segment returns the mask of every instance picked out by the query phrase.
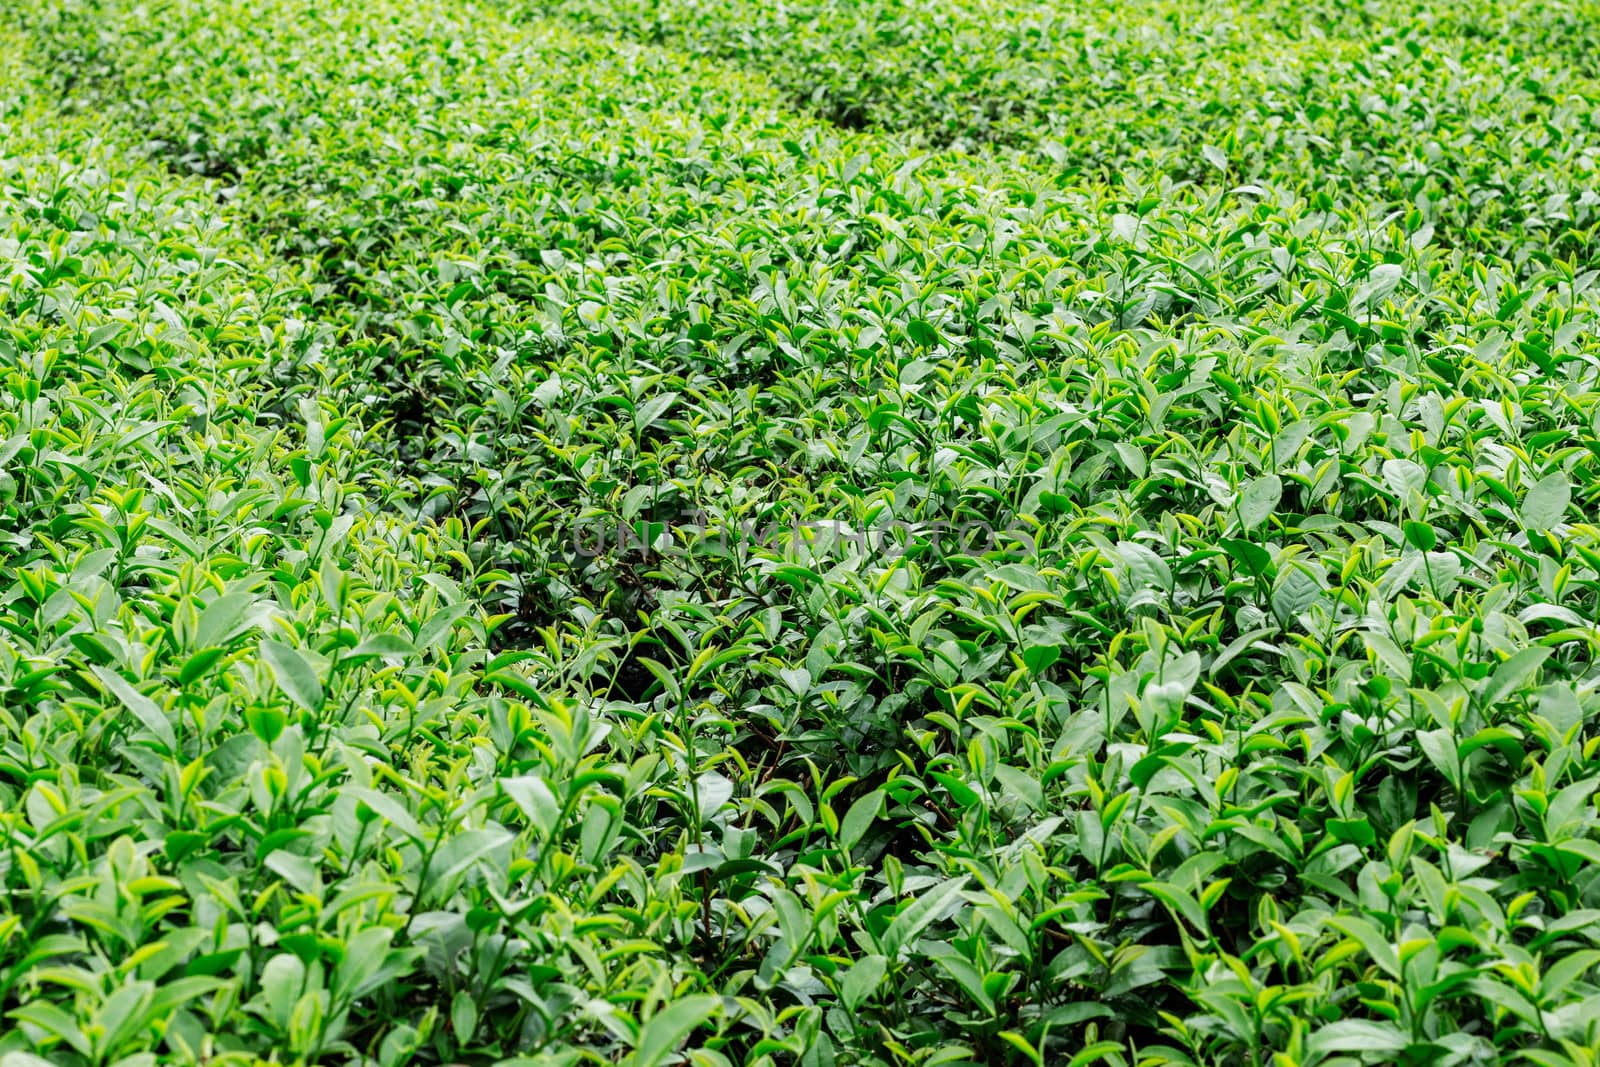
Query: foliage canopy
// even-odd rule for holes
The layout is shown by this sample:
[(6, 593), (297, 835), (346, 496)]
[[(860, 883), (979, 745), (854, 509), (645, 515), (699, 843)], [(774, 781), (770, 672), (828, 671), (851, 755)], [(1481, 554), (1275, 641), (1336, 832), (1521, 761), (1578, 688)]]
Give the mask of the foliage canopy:
[(184, 1064), (1046, 1064), (1594, 1064), (1600, 1051), (1600, 679), (1591, 663), (1600, 635), (1600, 271), (1596, 267), (1600, 21), (1587, 3), (1136, 0), (1125, 5), (713, 0), (11, 0), (0, 52), (0, 1067)]

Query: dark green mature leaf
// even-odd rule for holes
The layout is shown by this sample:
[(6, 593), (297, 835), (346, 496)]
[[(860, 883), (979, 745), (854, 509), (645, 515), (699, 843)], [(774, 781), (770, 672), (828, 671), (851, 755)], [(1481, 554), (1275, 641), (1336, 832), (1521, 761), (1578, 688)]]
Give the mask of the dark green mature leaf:
[(314, 667), (301, 651), (273, 640), (261, 641), (260, 652), (282, 692), (303, 709), (313, 711), (320, 709), (324, 698), (323, 686)]
[(177, 739), (172, 724), (151, 699), (138, 691), (117, 673), (106, 668), (95, 666), (93, 672), (109, 692), (114, 695), (144, 728), (148, 730), (167, 751), (175, 754), (177, 747)]
[(1529, 529), (1541, 532), (1548, 531), (1562, 521), (1571, 501), (1572, 489), (1569, 479), (1562, 471), (1556, 471), (1542, 478), (1529, 488), (1522, 502), (1520, 514), (1524, 525)]
[(940, 918), (943, 911), (960, 895), (968, 880), (963, 876), (945, 882), (913, 899), (907, 906), (897, 913), (879, 942), (880, 951), (890, 960), (896, 960), (925, 929)]
[(1367, 919), (1357, 916), (1338, 916), (1327, 920), (1329, 925), (1356, 940), (1370, 959), (1382, 970), (1397, 979), (1401, 977), (1398, 957), (1394, 947), (1384, 935)]
[(1371, 1053), (1391, 1055), (1404, 1050), (1411, 1043), (1403, 1031), (1391, 1024), (1352, 1019), (1338, 1021), (1316, 1029), (1309, 1044), (1320, 1054), (1340, 1052)]
[(1534, 675), (1551, 654), (1551, 650), (1543, 647), (1534, 647), (1521, 650), (1497, 667), (1481, 691), (1481, 703), (1485, 706), (1496, 705), (1521, 689)]
[(1241, 491), (1238, 503), (1238, 513), (1241, 526), (1247, 531), (1263, 524), (1272, 514), (1281, 500), (1283, 489), (1281, 479), (1275, 474), (1268, 474), (1250, 481)]
[(854, 801), (840, 824), (839, 843), (841, 848), (848, 851), (858, 843), (870, 827), (882, 808), (884, 795), (882, 789), (875, 789)]
[(664, 1007), (647, 1021), (642, 1028), (634, 1052), (625, 1062), (631, 1067), (657, 1067), (666, 1062), (692, 1031), (705, 1022), (718, 1007), (720, 998), (706, 995), (688, 997), (672, 1002)]
[(840, 982), (840, 993), (843, 1003), (849, 1010), (854, 1011), (867, 1001), (880, 986), (887, 972), (888, 962), (883, 955), (869, 954), (858, 959), (844, 974)]

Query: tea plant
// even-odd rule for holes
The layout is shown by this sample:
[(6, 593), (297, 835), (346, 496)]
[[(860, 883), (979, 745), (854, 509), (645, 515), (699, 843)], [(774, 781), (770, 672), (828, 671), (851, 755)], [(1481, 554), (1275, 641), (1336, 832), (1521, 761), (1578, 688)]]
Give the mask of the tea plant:
[(1115, 1064), (1592, 1063), (1599, 1043), (1599, 634), (1600, 270), (1595, 270), (1593, 15), (1580, 5), (1188, 3), (1004, 13), (979, 4), (438, 3), (433, 0), (17, 0), (0, 42), (0, 498), (5, 607), (0, 662), (0, 1064)]

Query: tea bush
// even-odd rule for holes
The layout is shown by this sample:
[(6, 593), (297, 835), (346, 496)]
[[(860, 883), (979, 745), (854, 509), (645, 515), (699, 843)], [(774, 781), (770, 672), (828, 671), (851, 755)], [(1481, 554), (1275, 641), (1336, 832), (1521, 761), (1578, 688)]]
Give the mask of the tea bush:
[(5, 618), (0, 640), (0, 1064), (1120, 1064), (1592, 1063), (1600, 1044), (1600, 732), (1600, 611), (1600, 271), (1596, 270), (1594, 18), (1583, 5), (1189, 3), (1008, 13), (983, 5), (367, 0), (16, 0), (0, 41), (0, 444)]

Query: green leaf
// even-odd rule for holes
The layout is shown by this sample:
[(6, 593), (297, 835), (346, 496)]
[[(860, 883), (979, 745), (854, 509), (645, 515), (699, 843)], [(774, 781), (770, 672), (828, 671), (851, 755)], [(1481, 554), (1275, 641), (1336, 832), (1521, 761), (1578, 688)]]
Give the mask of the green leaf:
[(1318, 1028), (1310, 1035), (1309, 1046), (1319, 1055), (1337, 1052), (1358, 1052), (1392, 1054), (1403, 1051), (1410, 1043), (1408, 1036), (1395, 1025), (1362, 1020), (1342, 1020)]
[(886, 973), (888, 962), (883, 955), (869, 954), (856, 961), (843, 975), (839, 985), (840, 997), (847, 1009), (855, 1011), (877, 991)]
[(651, 398), (638, 408), (637, 417), (637, 425), (642, 429), (648, 428), (665, 415), (678, 398), (678, 394), (674, 392), (669, 392)]
[(937, 920), (946, 907), (959, 896), (969, 877), (964, 875), (945, 882), (913, 899), (911, 903), (896, 915), (880, 940), (879, 947), (884, 955), (894, 961), (930, 925)]
[(1539, 645), (1523, 649), (1498, 666), (1480, 692), (1479, 707), (1492, 708), (1520, 690), (1534, 675), (1551, 654), (1551, 649)]
[(92, 1056), (92, 1048), (89, 1038), (79, 1021), (55, 1005), (43, 1000), (37, 1000), (7, 1012), (8, 1017), (34, 1026), (57, 1038), (84, 1056)]
[(1518, 990), (1489, 976), (1484, 976), (1469, 981), (1468, 986), (1473, 993), (1484, 1000), (1506, 1011), (1525, 1022), (1537, 1025), (1541, 1024), (1541, 1011)]
[(1240, 539), (1228, 538), (1220, 541), (1218, 545), (1252, 577), (1259, 578), (1270, 575), (1272, 567), (1272, 556), (1267, 550), (1251, 542)]
[(1372, 922), (1359, 916), (1338, 915), (1325, 920), (1329, 925), (1357, 941), (1378, 967), (1398, 981), (1402, 977), (1397, 953), (1393, 945)]
[(262, 741), (270, 745), (281, 735), (287, 724), (287, 717), (281, 707), (270, 706), (249, 708), (246, 712), (246, 720), (252, 732)]
[(321, 708), (324, 698), (323, 687), (313, 666), (300, 650), (267, 638), (260, 643), (260, 651), (281, 691), (296, 704), (307, 711), (316, 712)]
[(906, 326), (906, 332), (908, 337), (914, 345), (924, 348), (931, 348), (939, 342), (939, 335), (936, 329), (929, 323), (921, 319), (911, 319)]
[(1126, 1051), (1120, 1043), (1109, 1041), (1099, 1041), (1084, 1047), (1075, 1053), (1065, 1067), (1087, 1067), (1091, 1064), (1110, 1059), (1114, 1062)]
[(1376, 839), (1376, 834), (1365, 815), (1354, 819), (1329, 819), (1326, 825), (1331, 835), (1337, 840), (1351, 842), (1364, 847), (1373, 844)]
[(96, 665), (91, 668), (102, 683), (143, 726), (152, 733), (168, 753), (177, 753), (177, 740), (172, 724), (152, 700), (136, 690), (117, 673), (105, 667)]
[(1572, 489), (1569, 479), (1562, 471), (1556, 471), (1542, 478), (1529, 489), (1523, 500), (1520, 513), (1523, 524), (1530, 530), (1546, 533), (1562, 521), (1571, 501)]
[(1249, 531), (1265, 522), (1277, 507), (1281, 499), (1283, 490), (1281, 479), (1275, 474), (1267, 474), (1253, 480), (1245, 486), (1239, 497), (1238, 506), (1239, 520), (1243, 529)]
[(1458, 770), (1457, 749), (1454, 736), (1449, 730), (1438, 729), (1430, 731), (1418, 731), (1416, 735), (1418, 744), (1427, 758), (1445, 779), (1455, 788), (1459, 788), (1461, 783), (1457, 782)]
[(202, 677), (226, 655), (226, 649), (212, 647), (200, 649), (187, 659), (179, 672), (178, 681), (180, 687), (188, 686)]
[(199, 648), (222, 647), (247, 628), (246, 616), (256, 601), (255, 594), (246, 592), (236, 592), (222, 595), (213, 600), (200, 614), (197, 625), (194, 647)]
[(709, 995), (696, 995), (677, 1000), (658, 1011), (641, 1029), (636, 1047), (631, 1057), (625, 1062), (631, 1067), (658, 1067), (668, 1059), (692, 1032), (706, 1021), (720, 1004), (720, 998)]
[(1275, 617), (1287, 624), (1307, 610), (1321, 598), (1323, 593), (1322, 585), (1311, 571), (1301, 564), (1291, 563), (1282, 568), (1271, 592), (1271, 603)]
[(1431, 552), (1437, 544), (1436, 534), (1432, 525), (1424, 522), (1416, 521), (1408, 521), (1403, 524), (1406, 540), (1413, 546), (1424, 552)]
[(1061, 658), (1062, 650), (1059, 645), (1030, 645), (1023, 650), (1022, 657), (1025, 665), (1031, 674), (1037, 677)]
[(441, 608), (420, 626), (414, 643), (417, 650), (426, 650), (445, 639), (457, 621), (468, 614), (474, 609), (470, 602), (461, 602)]
[(947, 973), (985, 1015), (994, 1016), (996, 1004), (984, 985), (983, 976), (978, 969), (952, 946), (943, 945), (930, 954), (934, 962)]
[(1263, 639), (1278, 632), (1278, 628), (1274, 626), (1251, 629), (1233, 640), (1212, 662), (1208, 668), (1207, 674), (1213, 677), (1228, 664), (1247, 651), (1261, 645), (1266, 650), (1274, 650), (1275, 646), (1268, 644), (1262, 644)]
[(882, 808), (884, 793), (882, 788), (876, 788), (856, 800), (851, 806), (841, 823), (839, 834), (839, 844), (841, 849), (847, 852), (851, 850), (869, 828)]
[(1195, 930), (1203, 935), (1209, 935), (1210, 927), (1205, 911), (1192, 893), (1180, 886), (1160, 881), (1141, 882), (1140, 888), (1165, 904), (1176, 913), (1184, 918)]
[(710, 822), (730, 800), (735, 792), (735, 784), (719, 772), (711, 771), (703, 774), (696, 779), (696, 793), (698, 801), (699, 815), (702, 822)]
[(929, 771), (929, 776), (942, 785), (949, 791), (951, 797), (961, 809), (968, 809), (981, 802), (982, 798), (979, 793), (959, 778), (952, 774), (940, 771)]
[(1116, 545), (1117, 552), (1127, 568), (1130, 580), (1137, 587), (1149, 587), (1169, 592), (1172, 588), (1173, 582), (1171, 570), (1161, 556), (1146, 546), (1137, 542), (1123, 541)]
[(363, 641), (355, 648), (346, 653), (344, 658), (346, 662), (358, 662), (373, 658), (386, 658), (405, 659), (414, 655), (416, 651), (412, 643), (396, 634), (377, 634)]
[(461, 990), (456, 993), (451, 1002), (450, 1016), (452, 1032), (455, 1040), (465, 1046), (470, 1046), (478, 1024), (479, 1015), (475, 996), (467, 990)]
[(1385, 482), (1404, 504), (1412, 493), (1423, 494), (1428, 483), (1428, 470), (1414, 461), (1403, 459), (1389, 459), (1382, 464), (1382, 472)]

